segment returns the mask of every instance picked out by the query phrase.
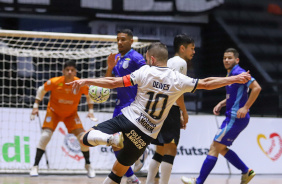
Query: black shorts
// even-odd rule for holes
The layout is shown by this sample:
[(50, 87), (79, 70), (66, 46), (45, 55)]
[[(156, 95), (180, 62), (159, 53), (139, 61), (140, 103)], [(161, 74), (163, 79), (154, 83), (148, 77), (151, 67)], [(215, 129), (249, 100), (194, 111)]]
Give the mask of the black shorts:
[(130, 121), (123, 115), (120, 115), (116, 117), (101, 123), (96, 126), (93, 127), (94, 129), (99, 130), (105, 133), (109, 134), (113, 134), (118, 132), (122, 132), (124, 137), (124, 148), (118, 153), (117, 158), (118, 162), (125, 166), (129, 166), (133, 165), (138, 158), (142, 155), (146, 148), (150, 143), (153, 139), (153, 138), (144, 133)]
[(180, 124), (181, 126), (180, 117), (180, 108), (177, 106), (173, 105), (170, 110), (168, 115), (156, 139), (152, 141), (152, 144), (159, 145), (161, 145), (169, 143), (174, 143), (177, 145), (178, 145), (180, 137)]

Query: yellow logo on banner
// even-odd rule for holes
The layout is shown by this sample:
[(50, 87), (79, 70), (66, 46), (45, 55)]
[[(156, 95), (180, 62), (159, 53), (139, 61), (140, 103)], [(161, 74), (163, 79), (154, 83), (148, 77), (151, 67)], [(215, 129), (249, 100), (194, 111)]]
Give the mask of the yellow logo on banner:
[[(261, 143), (261, 139), (263, 139), (267, 140), (267, 137), (263, 134), (259, 134), (257, 137), (257, 141), (260, 148), (267, 157), (273, 161), (275, 161), (279, 159), (282, 154), (282, 140), (279, 134), (277, 133), (273, 133), (271, 134), (270, 134), (269, 138), (271, 142), (271, 145), (267, 151), (262, 147)], [(276, 144), (275, 142), (275, 138), (277, 138), (279, 142), (279, 144)], [(275, 154), (273, 153), (274, 149), (277, 153)], [(277, 145), (279, 149), (277, 150)], [(272, 155), (274, 156), (271, 156)]]

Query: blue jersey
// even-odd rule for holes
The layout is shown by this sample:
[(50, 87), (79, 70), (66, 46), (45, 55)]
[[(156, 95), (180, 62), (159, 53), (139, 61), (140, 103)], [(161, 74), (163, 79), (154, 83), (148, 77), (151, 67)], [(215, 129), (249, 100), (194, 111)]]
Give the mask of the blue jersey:
[[(248, 99), (248, 88), (249, 86), (255, 79), (252, 77), (250, 81), (244, 84), (240, 84), (236, 83), (226, 86), (226, 114), (225, 112), (226, 117), (235, 117), (237, 116), (237, 112), (240, 108), (244, 106)], [(235, 65), (227, 76), (234, 76), (244, 72), (247, 72), (238, 65)], [(246, 118), (248, 115), (247, 113)]]
[[(120, 53), (116, 55), (116, 57), (120, 57), (116, 65), (113, 69), (113, 72), (112, 72), (115, 77), (121, 77), (130, 74), (141, 67), (146, 64), (145, 60), (142, 55), (135, 51), (135, 50), (132, 49), (128, 52), (127, 52), (122, 58)], [(134, 86), (117, 88), (117, 101), (116, 105), (124, 107), (130, 105), (135, 99), (137, 92), (137, 87), (136, 85)]]

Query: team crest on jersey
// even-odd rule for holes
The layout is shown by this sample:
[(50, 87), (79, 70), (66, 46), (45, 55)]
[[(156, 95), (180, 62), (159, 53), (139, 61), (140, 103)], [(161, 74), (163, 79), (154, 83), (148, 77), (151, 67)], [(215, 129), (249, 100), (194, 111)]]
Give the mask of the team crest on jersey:
[(51, 80), (48, 80), (47, 83), (47, 85), (50, 85), (51, 84)]
[(130, 59), (128, 58), (127, 57), (123, 63), (122, 67), (125, 69), (128, 68)]

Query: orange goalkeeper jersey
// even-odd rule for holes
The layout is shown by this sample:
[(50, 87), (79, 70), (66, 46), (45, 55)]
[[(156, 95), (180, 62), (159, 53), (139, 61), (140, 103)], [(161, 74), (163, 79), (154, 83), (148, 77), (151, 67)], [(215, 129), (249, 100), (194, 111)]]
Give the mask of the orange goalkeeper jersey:
[[(67, 117), (77, 111), (77, 107), (81, 98), (82, 94), (88, 95), (88, 86), (82, 86), (78, 94), (73, 94), (72, 91), (72, 87), (70, 84), (69, 86), (65, 84), (65, 79), (64, 75), (59, 77), (55, 77), (50, 79), (46, 82), (44, 84), (44, 90), (47, 91), (51, 91), (48, 107), (49, 108), (58, 115), (62, 117)], [(80, 78), (75, 77), (75, 80), (78, 80)]]

